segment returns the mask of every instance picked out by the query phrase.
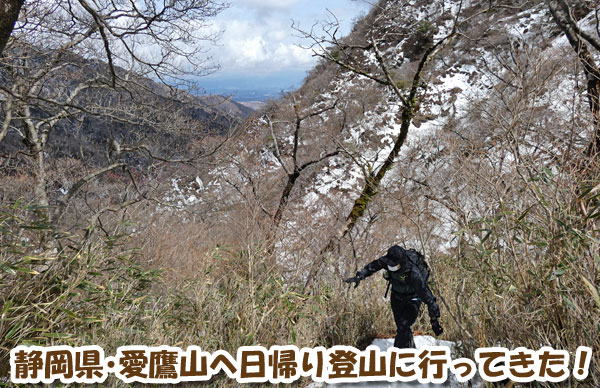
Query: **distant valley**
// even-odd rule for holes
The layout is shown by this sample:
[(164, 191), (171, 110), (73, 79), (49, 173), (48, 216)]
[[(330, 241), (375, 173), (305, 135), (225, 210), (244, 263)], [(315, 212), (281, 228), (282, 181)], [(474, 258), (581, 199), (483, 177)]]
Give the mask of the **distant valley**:
[(295, 90), (301, 85), (306, 75), (305, 72), (298, 71), (289, 73), (278, 73), (266, 75), (259, 75), (247, 74), (243, 75), (217, 74), (205, 78), (199, 81), (199, 85), (203, 88), (206, 94), (230, 97), (234, 101), (239, 103), (252, 109), (259, 109), (266, 101), (280, 98), (283, 93)]

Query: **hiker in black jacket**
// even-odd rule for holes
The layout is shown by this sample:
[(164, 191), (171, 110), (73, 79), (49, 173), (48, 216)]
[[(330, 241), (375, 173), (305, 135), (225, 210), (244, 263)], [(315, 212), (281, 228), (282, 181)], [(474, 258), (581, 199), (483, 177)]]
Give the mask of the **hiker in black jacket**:
[(443, 333), (443, 329), (439, 321), (440, 311), (435, 298), (427, 284), (428, 270), (423, 268), (423, 264), (418, 263), (418, 253), (405, 251), (402, 247), (395, 245), (388, 249), (387, 254), (369, 263), (353, 277), (344, 281), (348, 283), (355, 283), (355, 289), (361, 281), (382, 269), (387, 269), (392, 290), (391, 297), (391, 305), (397, 329), (394, 346), (398, 348), (405, 348), (414, 347), (413, 337), (411, 327), (416, 320), (422, 301), (427, 305), (432, 328), (436, 336)]

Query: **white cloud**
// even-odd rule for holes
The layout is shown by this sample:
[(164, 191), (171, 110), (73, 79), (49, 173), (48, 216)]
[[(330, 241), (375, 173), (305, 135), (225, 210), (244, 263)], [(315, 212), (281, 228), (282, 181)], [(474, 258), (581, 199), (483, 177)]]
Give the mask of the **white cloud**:
[(217, 24), (224, 32), (220, 40), (220, 46), (214, 52), (217, 61), (221, 63), (223, 71), (250, 70), (254, 69), (263, 71), (276, 70), (281, 70), (282, 67), (294, 69), (305, 69), (315, 64), (311, 52), (298, 47), (288, 25), (279, 20), (271, 20), (267, 23), (254, 23), (250, 20), (231, 20)]
[(318, 20), (331, 17), (326, 8), (341, 16), (345, 29), (348, 29), (351, 19), (365, 10), (367, 4), (349, 0), (233, 0), (230, 8), (217, 17), (212, 28), (223, 31), (218, 47), (211, 51), (215, 61), (221, 64), (221, 71), (227, 73), (257, 72), (262, 73), (288, 71), (309, 70), (317, 62), (310, 50), (301, 49), (298, 45), (303, 43), (291, 27), (293, 19), (297, 25), (310, 26)]

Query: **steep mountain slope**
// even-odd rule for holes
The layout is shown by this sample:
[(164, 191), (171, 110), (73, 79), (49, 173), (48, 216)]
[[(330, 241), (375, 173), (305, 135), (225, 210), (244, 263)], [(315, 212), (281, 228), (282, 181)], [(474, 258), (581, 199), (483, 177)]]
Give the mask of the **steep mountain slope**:
[[(454, 245), (449, 237), (456, 215), (449, 210), (452, 200), (468, 204), (470, 217), (488, 213), (477, 200), (477, 193), (464, 191), (467, 177), (460, 173), (460, 160), (469, 161), (486, 168), (501, 181), (503, 172), (518, 166), (516, 158), (526, 158), (539, 164), (550, 163), (557, 152), (569, 147), (584, 148), (587, 135), (577, 131), (566, 132), (567, 114), (584, 122), (590, 116), (581, 95), (581, 75), (572, 69), (575, 59), (565, 39), (552, 21), (543, 1), (507, 2), (492, 8), (487, 2), (382, 1), (337, 47), (329, 49), (332, 59), (344, 54), (354, 68), (383, 79), (383, 72), (369, 43), (369, 36), (373, 36), (401, 91), (408, 89), (419, 61), (427, 48), (440, 41), (456, 27), (458, 33), (426, 64), (420, 89), (419, 107), (399, 156), (370, 207), (371, 217), (395, 224), (393, 233), (387, 233), (383, 241), (400, 240), (419, 247), (424, 241), (400, 213), (414, 213), (414, 207), (427, 207), (427, 216), (437, 220), (427, 232), (427, 251)], [(297, 115), (308, 115), (299, 127), (299, 141), (295, 151), (300, 164), (314, 161), (338, 148), (340, 153), (310, 166), (310, 170), (304, 170), (292, 194), (281, 236), (292, 241), (318, 227), (339, 228), (364, 184), (366, 174), (381, 167), (399, 134), (402, 104), (392, 89), (324, 59), (309, 76), (301, 88), (265, 110), (262, 117), (251, 123), (238, 144), (241, 153), (234, 157), (249, 166), (252, 181), (259, 182), (269, 176), (279, 180), (283, 170), (277, 152), (290, 171)], [(249, 183), (234, 165), (228, 169), (222, 166), (213, 172), (215, 185), (222, 173), (242, 185)], [(404, 211), (390, 212), (385, 198), (409, 197)], [(518, 136), (525, 143), (505, 153), (507, 136)], [(274, 193), (260, 193), (276, 207), (279, 191), (272, 187)], [(581, 16), (591, 11), (581, 6), (575, 9)], [(557, 145), (557, 140), (566, 137), (572, 141)], [(528, 115), (528, 123), (522, 123), (519, 114)], [(583, 23), (593, 21), (591, 12)]]

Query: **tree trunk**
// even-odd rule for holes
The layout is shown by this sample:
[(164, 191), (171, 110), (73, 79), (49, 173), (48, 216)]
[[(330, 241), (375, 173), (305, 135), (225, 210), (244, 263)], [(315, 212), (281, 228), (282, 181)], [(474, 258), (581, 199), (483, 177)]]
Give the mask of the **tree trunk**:
[(357, 221), (361, 218), (373, 196), (376, 195), (382, 181), (386, 174), (392, 167), (406, 139), (410, 125), (415, 113), (415, 109), (412, 105), (403, 109), (401, 114), (402, 120), (401, 129), (399, 135), (394, 144), (394, 146), (381, 167), (375, 175), (371, 174), (367, 179), (361, 195), (355, 202), (351, 211), (346, 219), (346, 225), (343, 233), (342, 238), (352, 231)]
[(34, 192), (36, 204), (43, 207), (49, 206), (49, 202), (46, 190), (46, 170), (44, 150), (45, 146), (45, 140), (43, 136), (39, 136), (37, 129), (34, 124), (31, 114), (31, 110), (29, 106), (25, 105), (22, 110), (22, 113), (27, 144), (30, 150), (31, 156), (34, 160), (32, 164), (34, 167), (33, 171), (35, 179)]
[[(555, 22), (565, 35), (581, 63), (588, 82), (587, 83), (588, 100), (593, 118), (594, 133), (587, 150), (587, 155), (591, 158), (596, 158), (600, 150), (600, 66), (598, 66), (593, 56), (590, 52), (581, 31), (577, 26), (575, 22), (571, 19), (570, 10), (567, 3), (562, 0), (546, 0), (546, 3)], [(594, 46), (597, 47), (597, 42)]]
[(288, 199), (293, 187), (294, 187), (296, 181), (300, 174), (300, 171), (294, 171), (294, 173), (288, 175), (288, 179), (285, 187), (282, 193), (278, 207), (276, 212), (273, 218), (274, 230), (278, 229), (284, 211), (287, 205)]
[(25, 0), (3, 0), (3, 4), (0, 8), (0, 55), (1, 55), (8, 41), (13, 30), (15, 24), (17, 20), (20, 10)]

